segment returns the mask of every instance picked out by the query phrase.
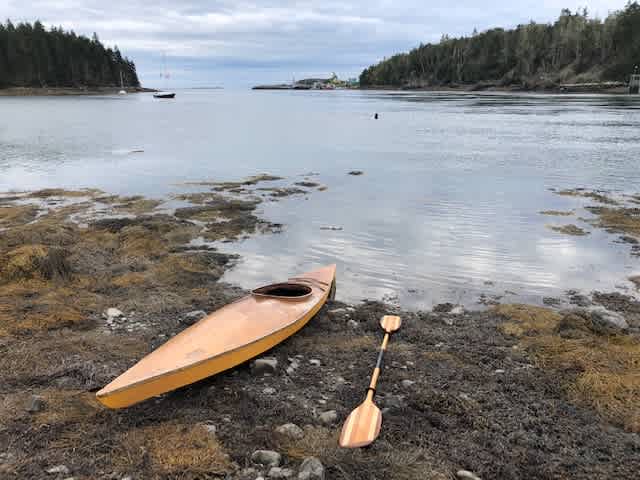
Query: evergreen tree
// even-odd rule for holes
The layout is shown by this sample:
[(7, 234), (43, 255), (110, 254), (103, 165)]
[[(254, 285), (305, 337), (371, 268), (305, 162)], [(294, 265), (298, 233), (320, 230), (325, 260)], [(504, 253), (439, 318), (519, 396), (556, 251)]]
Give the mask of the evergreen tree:
[(363, 86), (404, 86), (413, 87), (449, 85), (459, 83), (491, 82), (506, 85), (514, 84), (528, 86), (552, 84), (570, 81), (599, 81), (603, 80), (626, 81), (634, 66), (640, 62), (640, 5), (635, 1), (630, 1), (623, 10), (610, 14), (604, 21), (590, 18), (586, 8), (574, 13), (567, 9), (562, 10), (558, 19), (552, 24), (531, 23), (508, 30), (498, 28), (478, 33), (475, 29), (471, 37), (452, 38), (444, 34), (438, 44), (422, 44), (407, 54), (397, 54), (363, 70), (359, 82)]
[(39, 20), (33, 24), (21, 23), (15, 26), (8, 20), (4, 24), (0, 23), (0, 88), (15, 87), (115, 87), (120, 85), (120, 71), (127, 86), (140, 87), (134, 63), (120, 53), (116, 46), (114, 50), (104, 48), (95, 32), (91, 39), (77, 35), (72, 31), (66, 32), (60, 27), (51, 29), (47, 31)]

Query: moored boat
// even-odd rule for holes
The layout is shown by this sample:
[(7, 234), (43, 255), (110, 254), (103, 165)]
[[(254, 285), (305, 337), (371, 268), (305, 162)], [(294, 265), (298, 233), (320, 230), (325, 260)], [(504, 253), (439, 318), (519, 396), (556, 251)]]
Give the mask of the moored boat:
[(248, 295), (212, 313), (174, 337), (141, 360), (98, 392), (96, 396), (101, 403), (110, 408), (123, 408), (160, 394), (185, 386), (238, 365), (274, 347), (298, 331), (310, 321), (333, 293), (335, 286), (335, 265), (331, 265), (293, 278), (286, 282), (258, 288)]

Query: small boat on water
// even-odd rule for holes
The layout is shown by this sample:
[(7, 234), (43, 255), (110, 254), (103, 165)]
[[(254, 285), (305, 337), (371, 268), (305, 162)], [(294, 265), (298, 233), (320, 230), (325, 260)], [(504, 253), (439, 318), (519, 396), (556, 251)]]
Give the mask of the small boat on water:
[(98, 401), (110, 408), (124, 408), (144, 400), (198, 381), (236, 366), (263, 353), (287, 339), (307, 324), (333, 294), (335, 290), (335, 264), (294, 277), (285, 282), (258, 288), (248, 295), (212, 313), (168, 341), (96, 393)]
[(160, 77), (164, 79), (164, 90), (154, 93), (153, 97), (157, 99), (171, 99), (175, 98), (176, 94), (172, 92), (166, 90), (166, 86), (168, 79), (171, 77), (166, 68), (166, 56), (167, 55), (163, 54), (163, 70)]

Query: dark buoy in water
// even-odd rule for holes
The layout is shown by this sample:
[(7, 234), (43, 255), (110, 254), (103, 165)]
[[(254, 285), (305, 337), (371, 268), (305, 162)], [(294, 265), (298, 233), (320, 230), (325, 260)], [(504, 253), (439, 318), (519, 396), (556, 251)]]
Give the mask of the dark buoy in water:
[(376, 121), (379, 117), (378, 113), (376, 112), (374, 115), (374, 119), (376, 119)]

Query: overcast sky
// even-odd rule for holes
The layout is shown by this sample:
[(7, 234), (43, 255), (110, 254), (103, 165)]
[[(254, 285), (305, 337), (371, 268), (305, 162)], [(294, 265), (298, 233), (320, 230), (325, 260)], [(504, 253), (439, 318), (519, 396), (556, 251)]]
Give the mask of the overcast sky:
[(172, 86), (244, 86), (259, 82), (288, 81), (293, 77), (328, 76), (333, 70), (341, 77), (358, 76), (363, 68), (387, 56), (410, 49), (420, 43), (438, 41), (444, 32), (452, 36), (470, 34), (476, 27), (479, 31), (496, 26), (510, 27), (531, 20), (546, 22), (555, 20), (562, 8), (578, 9), (586, 5), (592, 15), (605, 16), (610, 12), (624, 7), (626, 0), (496, 0), (492, 1), (464, 0), (451, 1), (435, 0), (308, 0), (304, 1), (270, 0), (265, 1), (237, 0), (0, 0), (0, 18), (10, 18), (13, 22), (41, 20), (46, 25), (60, 25), (85, 36), (97, 32), (100, 39), (109, 46), (118, 45), (122, 52), (135, 61), (142, 83), (147, 86), (160, 86), (161, 54), (166, 53)]

